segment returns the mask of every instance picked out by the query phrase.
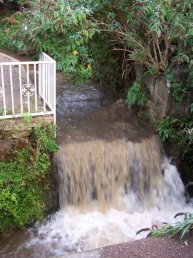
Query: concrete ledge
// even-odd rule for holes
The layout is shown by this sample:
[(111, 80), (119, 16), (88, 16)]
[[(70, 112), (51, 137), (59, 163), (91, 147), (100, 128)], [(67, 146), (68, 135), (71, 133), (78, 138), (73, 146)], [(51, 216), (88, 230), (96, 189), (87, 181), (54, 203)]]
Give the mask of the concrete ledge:
[(193, 243), (192, 236), (189, 236), (183, 240), (179, 240), (179, 237), (177, 238), (160, 237), (156, 238), (148, 238), (140, 240), (109, 246), (102, 248), (96, 250), (73, 254), (64, 255), (59, 258), (178, 258), (176, 257), (185, 258), (193, 258)]
[(27, 136), (32, 128), (36, 126), (39, 123), (50, 124), (54, 122), (54, 118), (52, 115), (49, 115), (45, 116), (29, 117), (31, 116), (27, 117), (11, 119), (8, 119), (0, 120), (0, 140), (7, 139), (16, 139)]
[(100, 251), (102, 249), (96, 249), (98, 250), (94, 250), (78, 253), (70, 254), (58, 257), (59, 258), (101, 258)]

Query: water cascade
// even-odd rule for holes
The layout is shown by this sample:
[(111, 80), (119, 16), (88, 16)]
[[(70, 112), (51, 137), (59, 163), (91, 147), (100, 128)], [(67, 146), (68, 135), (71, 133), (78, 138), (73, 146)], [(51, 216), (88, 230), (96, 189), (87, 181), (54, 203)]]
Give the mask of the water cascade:
[(136, 235), (137, 231), (145, 227), (150, 227), (154, 225), (160, 226), (163, 222), (175, 222), (174, 215), (178, 212), (192, 210), (186, 203), (185, 194), (185, 189), (177, 170), (164, 155), (159, 139), (147, 126), (131, 116), (130, 111), (122, 105), (115, 104), (88, 115), (72, 125), (69, 121), (65, 126), (65, 134), (58, 138), (60, 148), (54, 159), (58, 177), (60, 202), (60, 211), (53, 216), (42, 225), (37, 225), (37, 231), (32, 240), (28, 242), (28, 247), (41, 247), (40, 253), (45, 248), (49, 249), (50, 254), (59, 255), (70, 252), (76, 252), (101, 247), (106, 245), (138, 239), (145, 237), (147, 233)]
[[(159, 226), (164, 222), (171, 223), (175, 221), (174, 216), (177, 212), (193, 211), (192, 207), (186, 203), (184, 186), (177, 170), (164, 155), (159, 139), (144, 122), (139, 121), (123, 104), (118, 103), (111, 105), (97, 89), (91, 87), (78, 89), (70, 85), (68, 95), (68, 88), (62, 89), (59, 95), (58, 108), (58, 123), (61, 129), (57, 137), (60, 147), (54, 158), (59, 188), (60, 210), (46, 219), (43, 223), (38, 223), (27, 232), (28, 236), (9, 252), (13, 257), (49, 257), (101, 247), (107, 245), (143, 238), (148, 234), (146, 232), (136, 235), (137, 230), (155, 225)], [(9, 257), (7, 252), (3, 257)], [(66, 95), (62, 95), (64, 91)]]
[(147, 234), (146, 232), (136, 236), (137, 231), (145, 227), (150, 227), (153, 225), (161, 226), (162, 223), (175, 222), (174, 215), (178, 212), (191, 210), (186, 203), (184, 194), (185, 190), (177, 170), (175, 166), (170, 164), (169, 160), (163, 157), (158, 138), (155, 135), (140, 142), (131, 142), (124, 139), (118, 139), (111, 142), (101, 140), (97, 140), (74, 143), (67, 143), (61, 146), (59, 151), (55, 157), (58, 173), (60, 200), (60, 211), (50, 218), (42, 225), (36, 224), (36, 231), (31, 239), (24, 248), (38, 247), (38, 252), (45, 254), (45, 249), (49, 250), (49, 255), (58, 255), (101, 247), (106, 245), (144, 238)]
[[(144, 208), (148, 208), (155, 204), (157, 198), (163, 190), (163, 177), (161, 169), (162, 158), (156, 136), (135, 143), (121, 139), (116, 139), (113, 141), (96, 140), (83, 142), (64, 144), (61, 149), (55, 157), (57, 165), (59, 177), (59, 186), (60, 206), (63, 210), (68, 205), (72, 205), (87, 210), (92, 209), (92, 203), (97, 203), (99, 209), (104, 211), (112, 207), (130, 212)], [(133, 194), (133, 201), (126, 199)]]

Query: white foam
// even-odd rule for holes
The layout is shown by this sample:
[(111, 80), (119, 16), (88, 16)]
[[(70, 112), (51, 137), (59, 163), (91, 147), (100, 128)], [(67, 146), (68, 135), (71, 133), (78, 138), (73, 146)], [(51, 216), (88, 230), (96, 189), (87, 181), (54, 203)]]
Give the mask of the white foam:
[(155, 188), (155, 206), (145, 210), (141, 209), (140, 213), (135, 207), (131, 213), (130, 208), (136, 206), (136, 200), (134, 193), (127, 195), (124, 200), (125, 203), (130, 201), (129, 209), (125, 205), (125, 209), (119, 210), (115, 209), (111, 209), (104, 213), (97, 211), (97, 205), (93, 210), (86, 213), (82, 213), (77, 209), (73, 207), (67, 207), (61, 211), (58, 212), (41, 225), (36, 225), (37, 233), (32, 239), (25, 244), (25, 247), (30, 248), (36, 246), (49, 251), (50, 255), (61, 255), (67, 252), (87, 250), (104, 246), (143, 238), (147, 236), (148, 232), (144, 232), (136, 235), (136, 232), (144, 228), (150, 228), (155, 224), (159, 226), (163, 223), (173, 223), (181, 218), (174, 219), (174, 215), (179, 212), (193, 212), (193, 207), (186, 204), (184, 195), (185, 189), (175, 166), (171, 165), (166, 158), (164, 165), (164, 187), (162, 193), (157, 194)]

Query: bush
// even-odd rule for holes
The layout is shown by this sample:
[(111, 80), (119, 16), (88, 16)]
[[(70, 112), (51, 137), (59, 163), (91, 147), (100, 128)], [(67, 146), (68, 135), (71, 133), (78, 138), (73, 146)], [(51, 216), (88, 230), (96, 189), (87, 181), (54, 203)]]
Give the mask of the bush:
[(0, 48), (7, 49), (14, 51), (18, 51), (22, 44), (23, 46), (22, 42), (18, 41), (15, 41), (15, 38), (16, 34), (20, 28), (22, 23), (25, 19), (26, 16), (25, 13), (17, 12), (16, 14), (15, 11), (10, 11), (10, 12), (8, 16), (4, 16), (0, 17)]
[(101, 32), (96, 19), (107, 9), (109, 10), (109, 5), (118, 8), (116, 1), (112, 1), (112, 3), (104, 1), (87, 1), (83, 0), (69, 1), (57, 0), (59, 1), (40, 1), (36, 0), (31, 3), (32, 7), (26, 14), (26, 18), (14, 41), (14, 45), (20, 53), (29, 53), (37, 57), (41, 51), (45, 51), (57, 61), (57, 68), (59, 71), (63, 71), (68, 75), (76, 82), (83, 82), (91, 78), (93, 74), (98, 79), (104, 78), (106, 82), (112, 84), (115, 89), (122, 80), (122, 69), (122, 59), (119, 54), (112, 50), (106, 33)]
[[(117, 89), (127, 98), (126, 103), (130, 105), (143, 106), (147, 99), (146, 90), (141, 82), (139, 86), (137, 75), (134, 68), (139, 64), (143, 73), (141, 77), (146, 73), (150, 73), (153, 77), (163, 76), (167, 79), (168, 83), (171, 87), (172, 95), (177, 102), (183, 101), (185, 97), (190, 100), (190, 111), (193, 111), (193, 104), (191, 99), (193, 88), (193, 51), (193, 10), (191, 1), (135, 0), (126, 1), (104, 0), (106, 1), (92, 0), (88, 1), (84, 0), (66, 1), (68, 0), (46, 1), (35, 0), (31, 2), (31, 9), (26, 14), (25, 20), (16, 36), (13, 41), (7, 36), (6, 31), (0, 32), (3, 44), (16, 49), (22, 53), (29, 53), (37, 56), (42, 50), (48, 53), (57, 61), (57, 69), (66, 73), (75, 81), (83, 82), (93, 76), (104, 83), (112, 86), (113, 90)], [(193, 117), (189, 117), (187, 122), (182, 118), (178, 118), (178, 122), (167, 126), (167, 117), (161, 122), (157, 129), (163, 139), (166, 140), (175, 132), (181, 142), (179, 145), (184, 148), (183, 153), (188, 153), (192, 149), (191, 134), (187, 134), (192, 128), (190, 125)], [(187, 68), (187, 79), (185, 83), (178, 82), (172, 72), (173, 68), (178, 66), (182, 66)], [(187, 127), (183, 126), (184, 123), (190, 123)], [(177, 118), (170, 117), (172, 120)]]
[(142, 88), (140, 83), (138, 82), (136, 82), (129, 88), (128, 93), (126, 103), (127, 104), (130, 106), (135, 106), (133, 105), (141, 106), (141, 107), (145, 106), (146, 103), (148, 99), (147, 95), (143, 88)]
[[(91, 9), (82, 5), (79, 5), (70, 1), (60, 1), (33, 1), (31, 11), (27, 13), (27, 19), (17, 36), (17, 40), (15, 43), (19, 46), (18, 49), (23, 53), (31, 53), (37, 55), (41, 52), (44, 51), (50, 54), (57, 62), (57, 68), (59, 71), (63, 71), (67, 74), (71, 75), (74, 81), (84, 81), (90, 77), (92, 73), (92, 56), (89, 55), (89, 51), (88, 42), (96, 32), (96, 25), (88, 18), (91, 14)], [(23, 44), (18, 43), (23, 41)]]
[(160, 135), (161, 139), (165, 142), (174, 144), (177, 151), (180, 157), (181, 161), (186, 161), (187, 164), (192, 164), (193, 162), (193, 123), (192, 119), (178, 118), (179, 119), (173, 118), (168, 116), (160, 121), (159, 123), (155, 123), (154, 125), (158, 134)]
[(51, 164), (49, 156), (49, 153), (56, 151), (57, 147), (54, 140), (54, 128), (50, 127), (46, 129), (42, 126), (37, 126), (32, 132), (30, 142), (27, 146), (15, 152), (11, 161), (1, 161), (0, 166), (0, 234), (15, 227), (22, 227), (27, 224), (31, 224), (45, 215), (46, 209), (46, 193), (48, 189), (48, 180), (46, 180)]

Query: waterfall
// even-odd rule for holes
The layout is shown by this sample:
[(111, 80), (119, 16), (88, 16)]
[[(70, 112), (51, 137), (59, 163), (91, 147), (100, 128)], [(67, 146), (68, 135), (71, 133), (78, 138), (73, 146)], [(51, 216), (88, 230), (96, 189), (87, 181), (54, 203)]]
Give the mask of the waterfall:
[(62, 143), (58, 152), (55, 156), (55, 163), (57, 167), (58, 174), (60, 201), (60, 211), (52, 216), (42, 224), (37, 224), (36, 229), (37, 231), (32, 240), (28, 242), (27, 247), (39, 247), (38, 252), (45, 254), (45, 249), (49, 250), (49, 255), (59, 255), (71, 252), (83, 251), (108, 245), (118, 243), (139, 239), (145, 237), (147, 233), (136, 235), (137, 230), (155, 225), (160, 226), (164, 223), (171, 223), (175, 221), (174, 215), (179, 212), (191, 211), (193, 209), (186, 204), (185, 195), (185, 189), (178, 172), (175, 166), (170, 164), (169, 160), (163, 156), (163, 152), (157, 136), (153, 135), (138, 142), (134, 142), (124, 139), (116, 139), (109, 141), (102, 139), (94, 139), (91, 141), (73, 141)]
[(135, 240), (146, 237), (147, 232), (135, 233), (144, 228), (150, 228), (154, 225), (161, 226), (165, 223), (176, 223), (175, 214), (179, 212), (193, 212), (192, 203), (186, 204), (185, 189), (176, 167), (170, 163), (169, 159), (165, 157), (159, 139), (145, 123), (134, 116), (132, 111), (119, 102), (112, 105), (95, 87), (88, 85), (78, 88), (64, 81), (62, 76), (61, 91), (58, 97), (58, 124), (61, 129), (56, 136), (59, 144), (59, 151), (55, 154), (54, 163), (57, 173), (59, 192), (60, 210), (54, 214), (49, 216), (42, 222), (36, 223), (35, 227), (28, 230), (28, 241), (23, 241), (18, 247), (10, 251), (16, 257), (47, 257), (65, 255), (67, 258), (69, 253), (83, 251), (114, 244)]
[[(161, 164), (163, 159), (159, 143), (156, 135), (138, 142), (133, 142), (122, 139), (115, 139), (111, 141), (99, 140), (86, 141), (73, 143), (65, 143), (60, 147), (60, 151), (56, 154), (55, 159), (58, 172), (59, 182), (60, 207), (64, 210), (67, 205), (72, 205), (87, 210), (92, 209), (93, 202), (97, 203), (99, 209), (104, 211), (110, 208), (115, 208), (128, 211), (136, 211), (142, 208), (147, 208), (155, 205), (156, 200), (163, 190), (163, 177)], [(134, 196), (133, 203), (129, 200), (125, 200), (131, 195)]]

